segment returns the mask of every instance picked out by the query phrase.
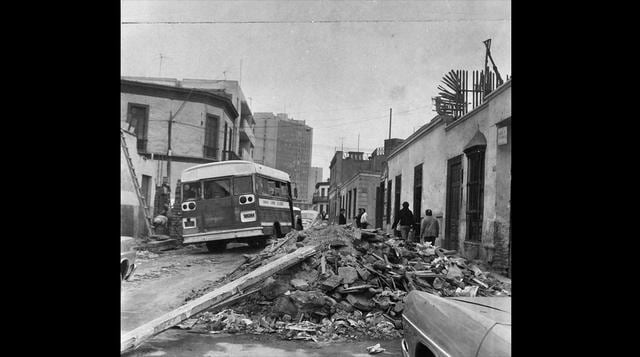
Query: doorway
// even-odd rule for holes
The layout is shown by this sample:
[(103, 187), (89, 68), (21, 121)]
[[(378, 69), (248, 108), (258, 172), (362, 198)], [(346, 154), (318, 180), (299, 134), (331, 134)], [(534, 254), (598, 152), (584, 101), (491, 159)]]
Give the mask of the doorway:
[(462, 154), (449, 160), (447, 164), (447, 182), (446, 205), (445, 232), (445, 240), (444, 244), (446, 249), (451, 250), (457, 250), (459, 242), (459, 226), (460, 212), (462, 197)]

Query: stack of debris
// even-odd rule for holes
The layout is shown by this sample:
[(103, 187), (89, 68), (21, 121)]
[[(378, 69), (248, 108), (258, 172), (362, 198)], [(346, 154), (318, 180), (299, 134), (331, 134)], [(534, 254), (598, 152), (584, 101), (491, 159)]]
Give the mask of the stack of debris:
[(267, 279), (253, 292), (227, 309), (216, 313), (210, 311), (202, 314), (189, 325), (215, 332), (278, 333), (286, 338), (321, 341), (350, 339), (366, 336), (372, 338), (397, 338), (402, 328), (401, 314), (404, 308), (404, 298), (409, 291), (416, 289), (444, 297), (459, 296), (510, 296), (509, 292), (500, 280), (451, 251), (423, 244), (402, 241), (376, 230), (361, 230), (346, 226), (321, 226), (300, 232), (292, 232), (257, 255), (246, 257), (248, 261), (225, 279), (232, 280), (293, 250), (302, 245), (321, 245), (319, 253)]

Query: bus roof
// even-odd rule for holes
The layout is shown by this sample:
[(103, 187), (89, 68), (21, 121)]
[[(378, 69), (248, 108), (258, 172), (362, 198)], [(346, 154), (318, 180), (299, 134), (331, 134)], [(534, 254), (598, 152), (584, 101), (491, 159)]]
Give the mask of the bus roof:
[(235, 160), (230, 161), (225, 161), (202, 164), (185, 169), (182, 173), (181, 178), (181, 182), (191, 182), (203, 179), (219, 177), (251, 174), (256, 173), (283, 181), (290, 182), (289, 174), (273, 168), (247, 161)]

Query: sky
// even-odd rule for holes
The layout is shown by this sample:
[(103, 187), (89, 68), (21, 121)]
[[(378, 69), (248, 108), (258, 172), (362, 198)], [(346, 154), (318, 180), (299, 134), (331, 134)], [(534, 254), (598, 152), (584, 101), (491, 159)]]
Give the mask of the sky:
[(383, 144), (389, 133), (389, 108), (393, 108), (391, 138), (406, 138), (436, 115), (431, 98), (436, 96), (443, 76), (452, 69), (479, 70), (484, 66), (485, 54), (484, 40), (491, 38), (491, 54), (502, 76), (511, 75), (511, 1), (473, 1), (365, 1), (293, 0), (231, 1), (209, 0), (192, 1), (158, 0), (151, 1), (121, 0), (121, 76), (132, 76), (239, 80), (244, 94), (249, 100), (252, 112), (288, 113), (291, 118), (305, 121), (313, 130), (312, 166), (323, 167), (323, 178), (328, 178), (330, 162), (336, 150), (370, 152)]

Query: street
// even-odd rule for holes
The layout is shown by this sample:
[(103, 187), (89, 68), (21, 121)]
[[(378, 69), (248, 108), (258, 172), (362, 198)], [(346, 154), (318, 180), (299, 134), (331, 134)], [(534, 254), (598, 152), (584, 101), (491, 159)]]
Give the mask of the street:
[[(146, 252), (139, 254), (138, 262), (139, 266), (130, 280), (123, 282), (121, 297), (121, 335), (178, 307), (195, 294), (201, 295), (216, 287), (215, 282), (245, 261), (243, 254), (256, 254), (260, 249), (252, 249), (243, 244), (231, 243), (226, 250), (220, 253), (209, 253), (205, 247), (188, 246), (178, 249), (162, 252), (158, 254)], [(287, 341), (275, 335), (229, 334), (217, 334), (197, 333), (176, 329), (169, 329), (151, 339), (135, 350), (122, 356), (205, 356), (210, 357), (221, 356), (280, 356), (285, 357), (358, 356), (367, 356), (366, 347), (380, 343), (387, 351), (380, 356), (402, 356), (400, 348), (400, 339), (381, 341), (360, 340), (356, 342), (324, 343), (317, 343), (310, 341)]]
[(273, 335), (225, 334), (194, 334), (182, 330), (170, 329), (151, 339), (135, 350), (121, 355), (124, 357), (181, 356), (225, 357), (229, 356), (240, 357), (321, 357), (340, 356), (361, 357), (370, 356), (365, 348), (379, 343), (387, 351), (377, 354), (377, 356), (392, 357), (402, 357), (401, 346), (401, 339), (396, 339), (381, 341), (361, 340), (349, 342), (330, 342), (320, 343), (301, 341), (287, 341)]
[(182, 305), (187, 298), (195, 291), (209, 288), (214, 282), (233, 270), (244, 261), (243, 254), (252, 254), (258, 251), (243, 244), (230, 243), (227, 250), (220, 253), (209, 253), (205, 247), (187, 246), (181, 249), (167, 251), (156, 255), (150, 252), (153, 258), (149, 259), (138, 258), (137, 263), (139, 265), (130, 280), (122, 283), (121, 298), (121, 335)]

